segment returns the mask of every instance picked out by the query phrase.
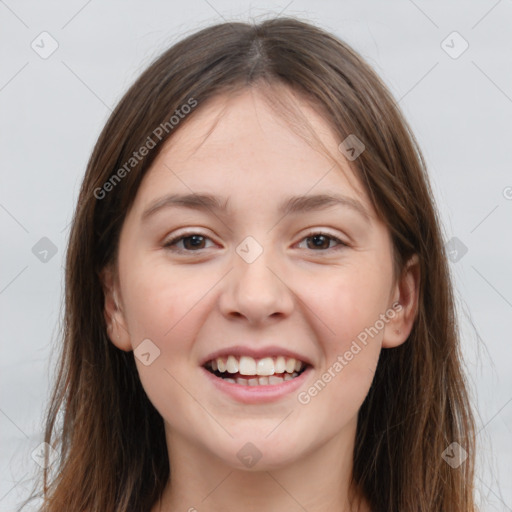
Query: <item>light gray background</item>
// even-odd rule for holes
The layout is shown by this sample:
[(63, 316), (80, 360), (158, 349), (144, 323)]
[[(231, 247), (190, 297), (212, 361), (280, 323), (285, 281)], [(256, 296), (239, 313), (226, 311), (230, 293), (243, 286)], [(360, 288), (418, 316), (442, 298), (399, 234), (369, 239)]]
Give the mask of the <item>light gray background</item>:
[[(2, 332), (0, 390), (0, 511), (10, 511), (27, 492), (28, 482), (36, 467), (30, 454), (42, 440), (41, 417), (49, 394), (50, 352), (57, 330), (63, 287), (63, 264), (70, 220), (89, 154), (112, 108), (128, 87), (155, 56), (181, 37), (212, 23), (237, 19), (245, 21), (278, 12), (311, 20), (347, 41), (368, 60), (392, 90), (416, 135), (426, 157), (447, 240), (457, 237), (469, 251), (451, 266), (456, 283), (464, 351), (478, 422), (478, 494), (484, 501), (482, 511), (512, 511), (512, 336), (512, 242), (511, 238), (512, 190), (511, 156), (512, 123), (512, 0), (429, 2), (423, 0), (367, 1), (279, 1), (189, 0), (185, 2), (146, 1), (0, 1), (0, 157), (1, 161), (0, 220), (2, 235), (0, 290)], [(58, 252), (44, 264), (32, 253), (33, 246), (44, 236), (55, 244)], [(45, 60), (31, 48), (32, 41), (41, 46), (42, 31), (47, 31), (58, 43), (58, 49)], [(451, 32), (457, 31), (470, 46), (455, 59), (464, 42)]]

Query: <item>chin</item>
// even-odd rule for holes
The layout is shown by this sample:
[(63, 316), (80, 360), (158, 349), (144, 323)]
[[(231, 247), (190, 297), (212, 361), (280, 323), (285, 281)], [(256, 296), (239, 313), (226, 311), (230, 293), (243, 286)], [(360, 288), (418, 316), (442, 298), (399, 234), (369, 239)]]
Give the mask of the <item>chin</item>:
[(292, 440), (287, 436), (270, 436), (266, 438), (260, 433), (251, 436), (249, 431), (245, 431), (245, 435), (241, 438), (231, 440), (229, 447), (219, 453), (218, 447), (216, 447), (217, 456), (224, 461), (226, 465), (236, 470), (241, 470), (254, 472), (261, 471), (269, 471), (283, 468), (294, 463), (301, 457), (297, 450), (298, 443)]

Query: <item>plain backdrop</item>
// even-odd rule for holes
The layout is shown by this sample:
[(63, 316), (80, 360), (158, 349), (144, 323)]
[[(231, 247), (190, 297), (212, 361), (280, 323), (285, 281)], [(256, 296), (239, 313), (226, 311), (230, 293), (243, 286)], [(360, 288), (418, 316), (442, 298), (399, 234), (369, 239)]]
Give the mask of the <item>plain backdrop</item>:
[(36, 463), (32, 455), (43, 439), (42, 415), (48, 398), (55, 357), (51, 350), (55, 344), (63, 290), (63, 264), (72, 213), (90, 152), (113, 107), (141, 71), (169, 45), (199, 28), (226, 20), (256, 20), (279, 13), (306, 19), (336, 34), (363, 55), (390, 88), (411, 125), (426, 158), (450, 253), (460, 316), (467, 375), (478, 422), (477, 491), (484, 511), (512, 511), (512, 271), (512, 166), (512, 0), (429, 2), (422, 0), (364, 1), (303, 1), (190, 0), (186, 2), (115, 0), (26, 1), (0, 0), (0, 224), (3, 232), (0, 271), (1, 330), (0, 387), (0, 511), (9, 512), (27, 494)]

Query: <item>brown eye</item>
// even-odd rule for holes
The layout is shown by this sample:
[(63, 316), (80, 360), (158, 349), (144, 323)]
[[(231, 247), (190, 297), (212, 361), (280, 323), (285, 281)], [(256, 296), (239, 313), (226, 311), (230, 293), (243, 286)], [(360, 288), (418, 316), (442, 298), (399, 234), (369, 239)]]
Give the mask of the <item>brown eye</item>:
[(308, 243), (308, 248), (317, 249), (328, 249), (330, 245), (330, 237), (328, 237), (324, 235), (315, 235), (311, 237), (306, 238), (313, 243), (309, 244)]
[(186, 249), (191, 249), (191, 250), (204, 248), (205, 239), (206, 238), (200, 235), (193, 235), (191, 236), (183, 237), (182, 240), (183, 240), (183, 244)]
[[(335, 249), (347, 246), (344, 242), (337, 238), (325, 233), (313, 233), (303, 239), (306, 240), (307, 249), (323, 252), (330, 249)], [(332, 242), (341, 247), (335, 247), (331, 246), (331, 242)]]
[(209, 238), (200, 234), (195, 233), (188, 235), (182, 235), (175, 238), (166, 243), (164, 247), (169, 249), (180, 253), (189, 252), (196, 252), (202, 249), (206, 249), (206, 241), (210, 240)]

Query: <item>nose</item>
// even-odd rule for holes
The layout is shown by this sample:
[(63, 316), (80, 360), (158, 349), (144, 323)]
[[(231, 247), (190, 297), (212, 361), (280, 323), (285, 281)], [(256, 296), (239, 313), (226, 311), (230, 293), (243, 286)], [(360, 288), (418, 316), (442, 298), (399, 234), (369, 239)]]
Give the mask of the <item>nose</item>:
[(265, 251), (255, 261), (248, 263), (234, 253), (234, 268), (226, 277), (225, 287), (222, 292), (219, 301), (221, 311), (226, 317), (242, 319), (252, 325), (265, 324), (279, 318), (286, 318), (291, 314), (294, 304), (294, 295), (285, 279), (278, 270), (279, 266), (275, 264), (277, 260), (269, 252)]

